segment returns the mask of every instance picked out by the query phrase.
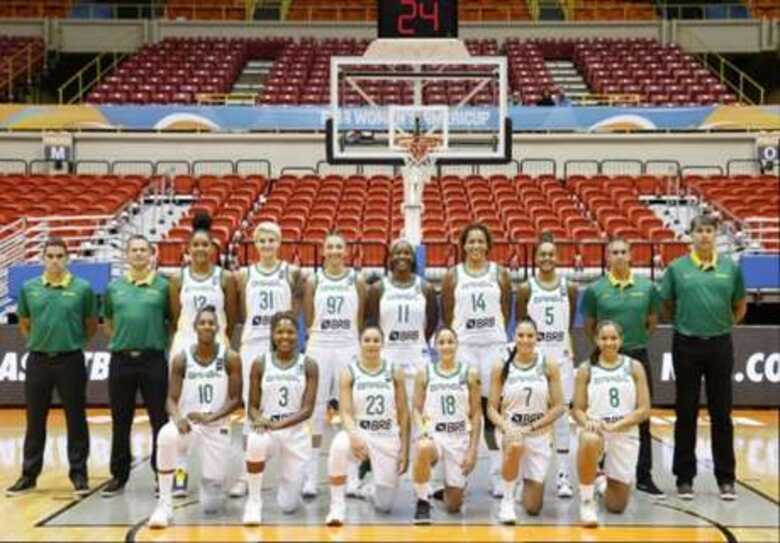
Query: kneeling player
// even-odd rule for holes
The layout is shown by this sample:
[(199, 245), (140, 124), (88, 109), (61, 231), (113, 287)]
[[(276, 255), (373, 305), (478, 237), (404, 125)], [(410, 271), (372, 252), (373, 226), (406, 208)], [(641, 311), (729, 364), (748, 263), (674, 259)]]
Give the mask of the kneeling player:
[(405, 472), (408, 466), (409, 436), (410, 428), (403, 369), (393, 368), (380, 356), (384, 338), (381, 329), (369, 326), (362, 333), (360, 339), (360, 354), (341, 373), (339, 380), (341, 414), (344, 429), (334, 437), (329, 454), (328, 469), (331, 492), (330, 510), (325, 521), (329, 526), (339, 526), (343, 524), (346, 511), (345, 498), (345, 487), (348, 464), (370, 459), (373, 468), (374, 488), (370, 494), (376, 509), (388, 513), (392, 507), (400, 476)]
[(200, 451), (202, 468), (201, 501), (206, 512), (216, 512), (224, 492), (225, 460), (230, 455), (230, 437), (228, 416), (241, 404), (241, 365), (239, 355), (216, 341), (219, 325), (215, 308), (208, 305), (197, 312), (194, 324), (198, 342), (173, 357), (167, 403), (167, 409), (171, 419), (160, 431), (157, 438), (158, 453), (159, 501), (148, 523), (151, 528), (165, 528), (172, 521), (172, 483), (178, 455), (194, 450)]
[(415, 423), (419, 429), (420, 435), (415, 447), (412, 477), (417, 497), (414, 523), (419, 524), (430, 524), (430, 484), (431, 470), (440, 460), (443, 466), (445, 485), (443, 496), (447, 510), (451, 513), (459, 512), (462, 504), (466, 479), (476, 464), (481, 426), (481, 392), (477, 370), (464, 363), (456, 362), (457, 337), (454, 331), (445, 327), (436, 334), (436, 345), (439, 355), (439, 362), (417, 370), (413, 402)]
[(499, 512), (500, 523), (514, 524), (516, 520), (514, 505), (514, 487), (518, 476), (522, 471), (523, 483), (522, 501), (527, 514), (538, 515), (543, 503), (544, 483), (551, 454), (551, 443), (550, 430), (555, 421), (565, 413), (559, 367), (556, 361), (546, 358), (537, 348), (537, 329), (534, 321), (527, 317), (518, 322), (515, 333), (515, 346), (506, 361), (498, 362), (492, 370), (488, 414), (503, 434), (502, 447), (503, 455), (502, 476), (505, 486)]
[(639, 447), (638, 425), (649, 417), (649, 393), (645, 373), (641, 363), (619, 353), (622, 342), (622, 332), (619, 325), (610, 321), (603, 321), (597, 326), (596, 341), (600, 354), (592, 360), (581, 364), (576, 374), (573, 416), (580, 427), (577, 460), (580, 484), (580, 514), (583, 525), (594, 526), (598, 524), (594, 491), (594, 482), (600, 458), (606, 454), (604, 467), (607, 483), (604, 498), (605, 507), (612, 513), (622, 513), (627, 505), (637, 464)]
[(259, 357), (254, 361), (250, 376), (249, 395), (249, 417), (253, 431), (249, 434), (246, 458), (249, 498), (246, 504), (243, 519), (245, 525), (257, 525), (261, 523), (262, 513), (262, 482), (265, 465), (270, 456), (279, 455), (280, 463), (277, 501), (281, 510), (286, 513), (293, 513), (300, 504), (300, 496), (304, 478), (305, 466), (311, 452), (310, 440), (302, 425), (312, 416), (318, 383), (318, 368), (315, 362), (298, 351), (298, 338), (295, 313), (289, 311), (274, 314), (270, 322), (271, 340), (271, 351)]

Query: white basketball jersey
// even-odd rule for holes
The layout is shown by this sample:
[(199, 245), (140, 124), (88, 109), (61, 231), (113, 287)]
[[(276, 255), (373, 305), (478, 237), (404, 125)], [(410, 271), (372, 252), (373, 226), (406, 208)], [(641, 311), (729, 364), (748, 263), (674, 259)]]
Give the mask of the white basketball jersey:
[(464, 264), (460, 264), (455, 268), (456, 280), (454, 295), (454, 311), (453, 326), (461, 343), (471, 343), (482, 344), (506, 341), (505, 325), (501, 305), (501, 290), (499, 282), (499, 267), (494, 263), (489, 263), (486, 270), (481, 275), (473, 275), (467, 271)]
[(194, 336), (194, 322), (197, 311), (209, 305), (213, 305), (217, 311), (220, 335), (225, 336), (227, 323), (225, 309), (225, 296), (222, 287), (222, 268), (215, 266), (210, 277), (203, 279), (195, 279), (192, 275), (189, 267), (183, 268), (181, 277), (180, 302), (181, 310), (178, 322), (178, 332)]
[[(588, 397), (588, 414), (591, 418), (603, 420), (608, 423), (612, 423), (622, 419), (636, 409), (636, 388), (632, 370), (632, 358), (621, 355), (620, 365), (610, 369), (605, 368), (599, 364), (591, 364), (587, 391)], [(634, 425), (627, 433), (638, 434), (638, 428)]]
[(280, 311), (290, 310), (292, 306), (292, 290), (289, 279), (289, 265), (281, 261), (278, 266), (271, 272), (262, 271), (255, 265), (248, 267), (245, 291), (245, 320), (242, 333), (242, 342), (270, 340), (270, 322), (273, 315)]
[(311, 340), (319, 344), (356, 344), (358, 340), (358, 330), (357, 326), (358, 310), (357, 274), (356, 270), (349, 270), (340, 278), (336, 279), (328, 277), (323, 270), (317, 273), (314, 301), (314, 308), (315, 314), (310, 333)]
[(529, 316), (534, 320), (537, 326), (539, 346), (542, 353), (557, 357), (561, 357), (565, 351), (567, 359), (571, 357), (572, 350), (569, 332), (571, 313), (567, 282), (564, 277), (560, 277), (558, 287), (548, 290), (541, 286), (535, 278), (529, 279), (530, 295), (527, 308)]
[(280, 420), (296, 413), (300, 410), (302, 403), (306, 386), (305, 355), (301, 353), (297, 357), (294, 363), (288, 367), (281, 367), (274, 353), (270, 353), (264, 356), (264, 366), (261, 387), (262, 394), (261, 399), (261, 413), (272, 420)]
[(514, 424), (520, 426), (529, 425), (543, 418), (549, 407), (549, 389), (544, 356), (537, 351), (534, 363), (528, 367), (522, 369), (514, 362), (510, 362), (507, 376), (502, 389), (502, 412), (504, 419), (510, 421)]
[(435, 432), (448, 433), (465, 433), (467, 429), (468, 412), (470, 404), (469, 399), (468, 376), (469, 366), (460, 362), (454, 372), (447, 374), (443, 374), (438, 363), (427, 365), (427, 382), (424, 412), (431, 422), (430, 430)]
[(352, 390), (353, 412), (357, 427), (362, 430), (373, 434), (387, 436), (396, 436), (400, 435), (397, 419), (395, 396), (395, 389), (391, 364), (383, 360), (380, 368), (374, 373), (368, 373), (360, 364), (356, 358), (348, 366), (353, 378)]
[[(183, 380), (179, 406), (181, 413), (185, 416), (192, 412), (213, 413), (220, 409), (225, 403), (228, 397), (227, 348), (220, 342), (216, 355), (212, 361), (205, 365), (198, 362), (194, 356), (194, 347), (185, 348), (186, 358), (185, 376)], [(221, 421), (215, 421), (215, 425), (223, 425), (226, 419)]]
[(408, 349), (419, 354), (425, 346), (426, 304), (422, 280), (418, 275), (411, 286), (403, 287), (397, 286), (388, 278), (382, 279), (383, 290), (380, 302), (380, 326), (384, 332), (386, 338), (385, 349)]

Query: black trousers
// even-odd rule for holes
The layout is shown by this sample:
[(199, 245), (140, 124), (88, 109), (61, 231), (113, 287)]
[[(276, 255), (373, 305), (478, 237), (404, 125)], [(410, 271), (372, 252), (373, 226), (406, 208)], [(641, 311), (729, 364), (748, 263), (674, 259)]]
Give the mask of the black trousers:
[(709, 338), (694, 338), (675, 333), (673, 339), (672, 352), (675, 375), (676, 402), (675, 443), (673, 459), (673, 472), (676, 476), (678, 484), (692, 482), (697, 473), (697, 466), (695, 452), (700, 390), (702, 377), (704, 378), (708, 412), (711, 420), (711, 447), (717, 484), (731, 483), (735, 482), (735, 459), (733, 439), (733, 425), (731, 417), (732, 401), (732, 372), (734, 364), (734, 356), (731, 335), (726, 335)]
[(153, 443), (151, 463), (153, 469), (156, 473), (157, 436), (159, 431), (168, 420), (165, 404), (168, 390), (168, 366), (164, 351), (141, 351), (136, 353), (124, 352), (114, 352), (111, 357), (108, 380), (112, 422), (112, 442), (110, 470), (113, 477), (123, 483), (127, 481), (131, 465), (130, 433), (135, 411), (136, 397), (139, 388), (145, 404), (153, 434)]
[[(637, 482), (647, 481), (651, 478), (652, 464), (652, 442), (650, 428), (650, 421), (649, 419), (639, 425), (639, 429), (640, 443), (638, 461), (636, 469), (636, 478)], [(648, 386), (650, 394), (651, 406), (653, 394), (652, 371), (647, 350), (643, 348), (641, 349), (623, 351), (624, 354), (640, 362), (644, 369), (647, 379)]]
[(67, 432), (67, 452), (70, 469), (69, 476), (72, 480), (76, 477), (87, 477), (87, 461), (89, 453), (89, 432), (86, 417), (86, 394), (87, 374), (83, 350), (52, 356), (33, 352), (29, 353), (26, 364), (25, 392), (26, 400), (26, 428), (23, 457), (23, 475), (35, 481), (42, 471), (47, 429), (47, 418), (52, 399), (52, 393), (56, 389), (61, 400), (65, 415)]

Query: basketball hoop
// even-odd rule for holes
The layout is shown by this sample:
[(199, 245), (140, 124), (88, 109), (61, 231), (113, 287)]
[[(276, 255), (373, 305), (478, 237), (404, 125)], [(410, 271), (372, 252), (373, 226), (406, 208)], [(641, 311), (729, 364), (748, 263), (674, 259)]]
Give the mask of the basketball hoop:
[(415, 134), (408, 136), (399, 136), (395, 138), (396, 145), (406, 151), (404, 158), (406, 166), (426, 166), (429, 162), (432, 166), (433, 158), (430, 154), (440, 148), (442, 144), (443, 138), (438, 135), (429, 135)]

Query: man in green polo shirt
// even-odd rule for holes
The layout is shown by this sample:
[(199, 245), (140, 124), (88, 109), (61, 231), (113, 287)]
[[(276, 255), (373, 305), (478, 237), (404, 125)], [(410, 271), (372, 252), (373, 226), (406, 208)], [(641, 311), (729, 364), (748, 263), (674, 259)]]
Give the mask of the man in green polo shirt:
[[(585, 331), (590, 340), (595, 342), (597, 322), (604, 320), (610, 320), (618, 323), (623, 328), (624, 338), (622, 353), (642, 363), (646, 373), (648, 385), (652, 396), (652, 371), (647, 349), (648, 338), (656, 328), (658, 320), (659, 296), (653, 283), (647, 278), (634, 274), (630, 267), (631, 259), (631, 248), (628, 241), (621, 239), (614, 239), (607, 246), (608, 274), (589, 286), (585, 290), (582, 304), (585, 321)], [(636, 488), (657, 498), (661, 498), (665, 495), (655, 484), (652, 478), (652, 445), (649, 419), (640, 425), (640, 445), (638, 461), (636, 469)]]
[(688, 500), (693, 499), (693, 483), (697, 465), (695, 452), (700, 390), (702, 377), (705, 382), (708, 412), (711, 420), (712, 451), (715, 475), (722, 500), (735, 500), (735, 461), (731, 413), (732, 403), (732, 376), (734, 356), (731, 334), (732, 326), (744, 318), (747, 306), (743, 275), (738, 265), (728, 255), (718, 255), (715, 249), (717, 222), (710, 214), (695, 217), (691, 224), (692, 252), (673, 261), (664, 274), (660, 292), (666, 313), (672, 317), (674, 329), (672, 350), (676, 396), (675, 445), (673, 459), (673, 472), (676, 476), (678, 497)]
[(86, 396), (87, 374), (83, 349), (97, 329), (97, 299), (88, 282), (71, 274), (67, 269), (68, 257), (66, 244), (61, 238), (51, 238), (43, 246), (44, 274), (25, 282), (20, 293), (17, 312), (20, 319), (20, 330), (27, 338), (28, 355), (26, 365), (25, 391), (27, 424), (25, 436), (22, 475), (5, 493), (10, 496), (21, 494), (34, 489), (43, 466), (47, 418), (54, 388), (58, 392), (66, 416), (69, 474), (76, 497), (89, 493), (87, 466), (89, 451), (89, 433), (86, 417)]
[(145, 237), (137, 235), (130, 238), (127, 245), (128, 273), (110, 283), (106, 293), (103, 314), (106, 331), (110, 338), (109, 348), (112, 354), (109, 370), (109, 394), (112, 416), (112, 447), (110, 467), (112, 478), (101, 492), (104, 497), (111, 497), (122, 491), (129, 477), (131, 461), (130, 436), (134, 415), (136, 395), (139, 388), (145, 403), (153, 433), (152, 468), (156, 471), (157, 434), (168, 420), (165, 404), (168, 386), (167, 350), (170, 336), (169, 283), (165, 278), (151, 269), (152, 246)]

